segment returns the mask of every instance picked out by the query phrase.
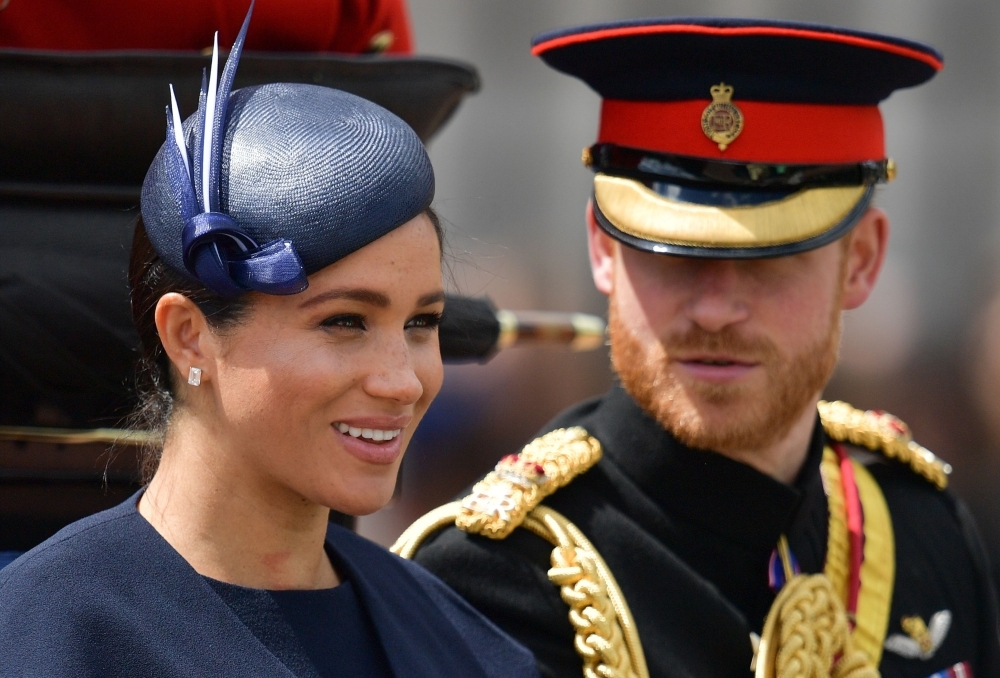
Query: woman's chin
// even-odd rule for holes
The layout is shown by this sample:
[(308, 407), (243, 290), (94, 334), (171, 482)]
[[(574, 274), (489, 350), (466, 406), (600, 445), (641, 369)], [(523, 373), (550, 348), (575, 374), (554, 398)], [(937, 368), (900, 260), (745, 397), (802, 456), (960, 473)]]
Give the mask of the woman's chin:
[(366, 483), (361, 487), (355, 486), (350, 493), (327, 497), (322, 503), (334, 510), (353, 516), (365, 516), (376, 512), (387, 506), (393, 497), (395, 486), (395, 479), (390, 483)]

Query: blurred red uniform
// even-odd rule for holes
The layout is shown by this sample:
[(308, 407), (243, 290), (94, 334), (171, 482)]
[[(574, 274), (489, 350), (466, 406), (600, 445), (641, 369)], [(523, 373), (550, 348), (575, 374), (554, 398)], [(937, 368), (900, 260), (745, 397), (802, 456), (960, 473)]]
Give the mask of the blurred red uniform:
[[(211, 46), (214, 32), (218, 29), (220, 46), (227, 47), (234, 41), (249, 6), (248, 0), (57, 0), (0, 0), (0, 47), (64, 50), (200, 50)], [(246, 44), (248, 50), (360, 53), (370, 52), (411, 53), (412, 41), (405, 0), (257, 0)]]

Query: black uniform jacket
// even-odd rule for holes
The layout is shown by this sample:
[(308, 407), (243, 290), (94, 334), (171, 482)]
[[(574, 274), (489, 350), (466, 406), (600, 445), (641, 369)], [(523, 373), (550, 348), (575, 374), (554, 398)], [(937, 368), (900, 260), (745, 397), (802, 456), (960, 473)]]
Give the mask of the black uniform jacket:
[[(0, 676), (102, 676), (259, 676), (292, 678), (294, 674), (261, 643), (202, 577), (135, 510), (138, 494), (124, 504), (71, 525), (0, 571)], [(394, 675), (404, 677), (476, 676), (481, 677), (535, 677), (538, 673), (531, 655), (418, 565), (403, 560), (341, 527), (330, 525), (326, 545), (337, 566), (352, 583), (372, 622)]]
[[(618, 386), (602, 397), (583, 403), (558, 416), (545, 430), (580, 425), (601, 442), (605, 455), (596, 466), (544, 501), (576, 524), (598, 549), (619, 583), (634, 616), (653, 678), (747, 678), (752, 657), (750, 631), (759, 633), (775, 595), (768, 585), (768, 562), (781, 534), (785, 533), (804, 573), (823, 571), (828, 533), (828, 510), (819, 470), (826, 434), (816, 425), (805, 465), (795, 483), (789, 486), (718, 454), (686, 448), (671, 437)], [(868, 468), (885, 495), (895, 532), (897, 567), (888, 634), (901, 633), (900, 618), (917, 614), (929, 623), (935, 613), (948, 609), (953, 623), (931, 659), (908, 659), (886, 650), (880, 666), (883, 678), (924, 678), (966, 660), (977, 678), (1000, 677), (1000, 656), (996, 604), (985, 555), (965, 508), (946, 492), (942, 492), (905, 467), (872, 454)], [(567, 606), (547, 577), (552, 546), (521, 528), (502, 541), (469, 535), (452, 526), (433, 535), (417, 553), (416, 560), (430, 569), (489, 617), (535, 652), (544, 676), (580, 677), (582, 664), (575, 651)]]

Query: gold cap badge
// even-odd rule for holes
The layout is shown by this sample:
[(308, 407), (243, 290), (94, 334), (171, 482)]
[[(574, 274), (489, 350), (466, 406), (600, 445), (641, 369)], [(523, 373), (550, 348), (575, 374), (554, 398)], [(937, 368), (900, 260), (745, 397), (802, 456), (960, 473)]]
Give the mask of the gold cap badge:
[(711, 87), (710, 90), (713, 100), (704, 110), (701, 119), (702, 130), (707, 137), (718, 144), (720, 151), (724, 151), (741, 133), (743, 125), (743, 115), (739, 108), (730, 101), (734, 90), (732, 86), (721, 83)]

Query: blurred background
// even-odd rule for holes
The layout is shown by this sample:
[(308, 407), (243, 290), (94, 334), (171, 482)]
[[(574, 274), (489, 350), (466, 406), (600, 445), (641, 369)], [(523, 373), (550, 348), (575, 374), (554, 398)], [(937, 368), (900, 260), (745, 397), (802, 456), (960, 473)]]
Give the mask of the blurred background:
[[(448, 226), (450, 285), (462, 294), (489, 295), (502, 308), (606, 312), (605, 300), (593, 288), (587, 263), (584, 216), (591, 175), (580, 163), (580, 149), (593, 143), (597, 131), (598, 97), (582, 83), (554, 72), (529, 54), (533, 34), (562, 26), (640, 16), (691, 15), (749, 16), (814, 21), (897, 35), (933, 44), (945, 54), (946, 69), (927, 85), (895, 93), (883, 106), (889, 154), (899, 163), (899, 177), (876, 197), (894, 223), (890, 253), (879, 286), (866, 306), (846, 316), (841, 363), (825, 397), (846, 400), (858, 407), (889, 410), (909, 423), (917, 440), (954, 465), (952, 488), (972, 506), (996, 563), (1000, 561), (1000, 270), (1000, 76), (1000, 4), (986, 0), (945, 2), (925, 0), (475, 0), (410, 0), (417, 54), (452, 57), (473, 63), (481, 73), (482, 91), (468, 99), (430, 148), (439, 181), (435, 205)], [(419, 514), (452, 498), (504, 455), (518, 450), (545, 422), (571, 403), (602, 392), (612, 381), (606, 350), (575, 354), (559, 350), (512, 348), (485, 365), (447, 366), (444, 390), (431, 409), (406, 459), (399, 496), (387, 509), (360, 520), (360, 532), (387, 545)]]

